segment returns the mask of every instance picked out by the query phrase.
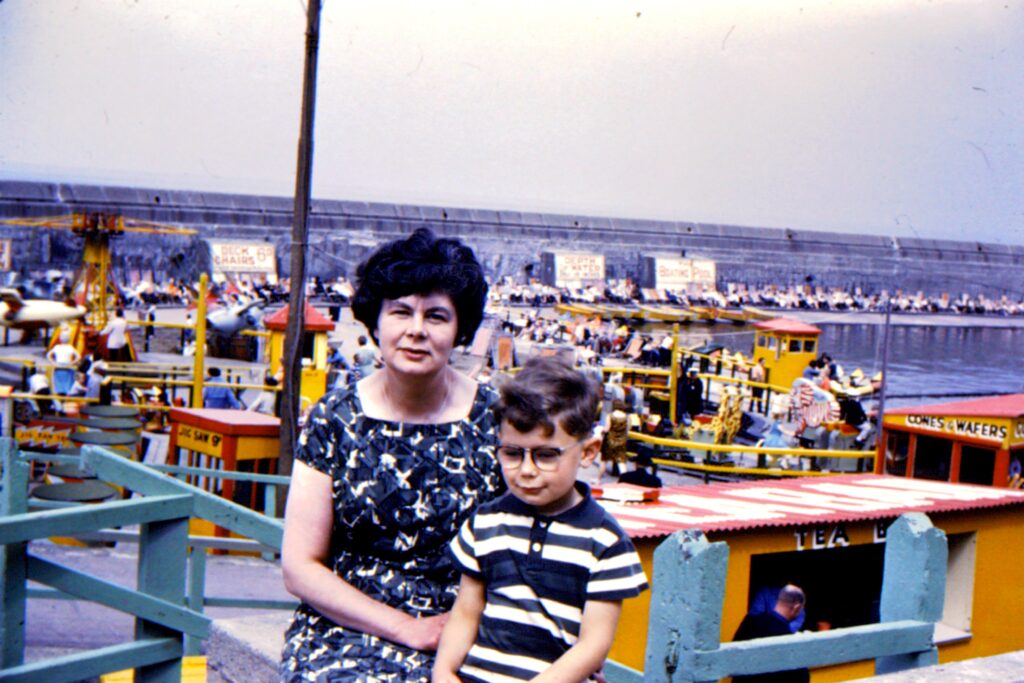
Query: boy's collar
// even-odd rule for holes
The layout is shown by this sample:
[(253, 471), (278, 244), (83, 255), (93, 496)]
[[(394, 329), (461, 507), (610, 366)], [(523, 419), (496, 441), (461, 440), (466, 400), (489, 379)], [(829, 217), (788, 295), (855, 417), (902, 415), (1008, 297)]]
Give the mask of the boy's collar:
[(545, 515), (538, 513), (534, 507), (520, 500), (508, 490), (498, 501), (498, 507), (503, 511), (521, 515), (552, 519), (569, 522), (581, 518), (593, 509), (589, 504), (592, 499), (591, 488), (584, 482), (577, 480), (574, 487), (580, 494), (582, 499), (576, 504), (567, 510), (552, 516)]

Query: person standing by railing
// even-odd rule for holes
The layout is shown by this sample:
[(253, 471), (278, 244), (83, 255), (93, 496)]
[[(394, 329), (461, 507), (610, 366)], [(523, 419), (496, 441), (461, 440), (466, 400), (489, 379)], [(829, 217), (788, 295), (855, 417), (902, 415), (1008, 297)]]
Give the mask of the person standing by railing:
[(106, 337), (107, 360), (113, 362), (126, 362), (130, 360), (127, 345), (127, 322), (125, 318), (123, 309), (118, 308), (113, 317), (99, 334)]
[(69, 343), (70, 337), (70, 332), (65, 330), (60, 333), (59, 343), (47, 352), (46, 358), (55, 366), (53, 372), (53, 385), (54, 393), (61, 395), (67, 395), (74, 383), (75, 377), (75, 368), (81, 357), (76, 348)]

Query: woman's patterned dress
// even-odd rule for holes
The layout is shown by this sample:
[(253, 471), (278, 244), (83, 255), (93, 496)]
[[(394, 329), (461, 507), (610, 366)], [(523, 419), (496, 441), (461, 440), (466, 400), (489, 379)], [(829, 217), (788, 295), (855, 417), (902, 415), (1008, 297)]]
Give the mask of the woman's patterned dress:
[[(489, 406), (498, 398), (494, 389), (480, 384), (469, 417), (452, 423), (421, 425), (382, 421), (364, 416), (354, 384), (326, 396), (315, 406), (299, 441), (296, 459), (332, 477), (335, 520), (332, 542), (333, 568), (336, 574), (370, 597), (411, 614), (429, 616), (452, 609), (459, 578), (448, 555), (448, 543), (474, 508), (501, 493), (504, 486), (494, 453), (498, 429)], [(335, 624), (308, 605), (301, 604), (288, 631), (280, 671), (282, 681), (371, 681), (404, 682), (429, 681), (434, 656)]]

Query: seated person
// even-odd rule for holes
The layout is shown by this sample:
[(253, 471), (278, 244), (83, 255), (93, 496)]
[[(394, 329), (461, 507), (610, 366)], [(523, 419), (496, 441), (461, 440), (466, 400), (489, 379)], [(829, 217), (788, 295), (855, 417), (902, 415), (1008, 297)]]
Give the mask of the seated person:
[[(739, 641), (792, 634), (790, 623), (803, 611), (806, 601), (805, 593), (798, 587), (792, 584), (788, 584), (779, 591), (777, 599), (771, 611), (758, 613), (750, 612), (744, 618), (733, 639)], [(736, 683), (808, 683), (810, 679), (808, 668), (799, 668), (780, 671), (772, 671), (756, 674), (734, 676), (732, 680)]]
[(661, 479), (657, 475), (657, 465), (653, 463), (650, 454), (646, 450), (640, 451), (634, 460), (634, 469), (620, 475), (618, 479), (619, 483), (624, 483), (651, 488), (661, 488), (663, 484)]
[(451, 543), (452, 556), (462, 575), (458, 596), (440, 641), (432, 675), (433, 683), (541, 680), (580, 682), (591, 679), (602, 667), (613, 640), (623, 601), (647, 589), (646, 578), (630, 539), (610, 515), (591, 497), (589, 488), (576, 480), (579, 467), (591, 464), (599, 453), (600, 439), (593, 434), (600, 398), (600, 385), (555, 358), (534, 358), (504, 386), (494, 412), (501, 425), (497, 455), (508, 490), (504, 496), (480, 506)]

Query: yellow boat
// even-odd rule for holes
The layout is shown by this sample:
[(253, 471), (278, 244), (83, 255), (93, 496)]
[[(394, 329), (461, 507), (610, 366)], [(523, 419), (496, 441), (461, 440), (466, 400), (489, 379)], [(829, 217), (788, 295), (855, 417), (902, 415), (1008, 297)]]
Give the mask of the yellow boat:
[(645, 319), (673, 323), (680, 323), (687, 324), (692, 322), (698, 317), (695, 313), (689, 310), (679, 307), (659, 305), (640, 305), (639, 310), (644, 314)]
[(592, 316), (606, 315), (596, 306), (580, 303), (558, 303), (554, 305), (554, 310), (561, 314), (567, 314), (577, 316), (594, 317)]
[(709, 307), (702, 307), (694, 306), (690, 309), (696, 317), (695, 319), (707, 322), (714, 322), (717, 316), (716, 309)]
[(742, 306), (741, 308), (747, 315), (747, 320), (757, 322), (755, 321), (768, 320), (779, 316), (777, 314), (752, 306)]
[(713, 309), (715, 317), (718, 320), (730, 322), (736, 324), (743, 324), (747, 323), (749, 318), (747, 313), (741, 309), (742, 310), (736, 310), (721, 308)]
[(642, 311), (638, 308), (625, 305), (600, 304), (594, 307), (603, 311), (605, 316), (625, 320), (643, 320), (645, 316)]

